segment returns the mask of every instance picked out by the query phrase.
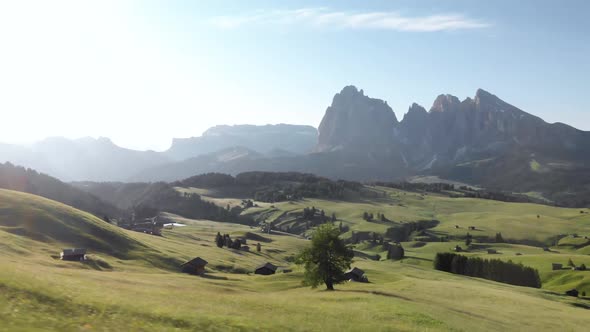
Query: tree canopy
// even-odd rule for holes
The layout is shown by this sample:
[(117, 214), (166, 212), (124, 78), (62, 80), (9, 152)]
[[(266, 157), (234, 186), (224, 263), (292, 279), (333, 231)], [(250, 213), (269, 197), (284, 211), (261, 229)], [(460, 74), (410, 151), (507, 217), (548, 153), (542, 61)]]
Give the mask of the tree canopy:
[(303, 250), (297, 258), (297, 263), (304, 265), (305, 271), (303, 284), (315, 288), (324, 282), (328, 290), (334, 290), (333, 286), (344, 281), (344, 272), (349, 269), (354, 255), (352, 249), (345, 245), (344, 241), (339, 238), (340, 230), (330, 223), (321, 225), (314, 231), (311, 242), (311, 246)]

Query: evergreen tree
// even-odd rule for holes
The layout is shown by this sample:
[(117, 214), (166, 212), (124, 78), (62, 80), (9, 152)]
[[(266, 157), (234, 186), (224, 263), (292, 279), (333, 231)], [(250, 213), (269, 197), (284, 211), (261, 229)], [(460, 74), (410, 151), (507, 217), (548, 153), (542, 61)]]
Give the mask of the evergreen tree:
[(575, 267), (575, 265), (571, 258), (568, 260), (568, 266), (573, 267)]
[(504, 241), (504, 240), (501, 233), (496, 233), (496, 243), (503, 243)]
[(334, 290), (334, 285), (344, 281), (344, 271), (349, 268), (354, 255), (352, 249), (346, 246), (340, 238), (338, 229), (333, 224), (325, 224), (318, 227), (313, 234), (311, 246), (303, 250), (297, 257), (297, 263), (304, 265), (305, 270), (303, 283), (314, 288), (324, 282), (328, 290)]
[(261, 252), (261, 244), (259, 243), (257, 243), (256, 248), (257, 252)]
[(387, 255), (387, 259), (398, 260), (403, 259), (405, 255), (405, 251), (401, 245), (391, 245), (388, 250)]
[(334, 222), (337, 220), (336, 215), (335, 213), (332, 213), (331, 217), (331, 221)]
[(465, 245), (468, 246), (472, 243), (472, 237), (468, 232), (465, 238)]
[(216, 236), (215, 240), (217, 247), (222, 248), (224, 244), (224, 242), (223, 238), (219, 232), (218, 232)]

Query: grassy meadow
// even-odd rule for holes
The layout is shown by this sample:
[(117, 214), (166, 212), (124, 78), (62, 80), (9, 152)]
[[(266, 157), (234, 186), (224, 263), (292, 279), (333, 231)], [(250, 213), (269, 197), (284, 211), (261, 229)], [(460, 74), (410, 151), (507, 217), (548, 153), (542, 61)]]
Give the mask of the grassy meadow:
[[(302, 270), (292, 263), (292, 257), (309, 242), (301, 237), (277, 233), (265, 234), (251, 226), (202, 220), (192, 220), (169, 214), (163, 217), (186, 226), (165, 229), (162, 237), (123, 230), (83, 212), (53, 201), (14, 191), (0, 190), (0, 330), (13, 331), (198, 331), (243, 331), (256, 330), (317, 331), (367, 330), (372, 331), (537, 331), (541, 330), (584, 331), (590, 324), (590, 301), (562, 296), (563, 291), (573, 287), (590, 292), (589, 271), (551, 271), (551, 262), (566, 264), (570, 258), (577, 264), (590, 264), (588, 249), (580, 238), (563, 238), (547, 252), (536, 246), (521, 244), (484, 242), (500, 231), (507, 240), (530, 240), (536, 243), (551, 242), (557, 234), (590, 234), (590, 217), (575, 209), (562, 209), (531, 204), (516, 204), (474, 199), (456, 199), (430, 194), (426, 195), (375, 187), (376, 198), (345, 201), (309, 200), (271, 204), (263, 203), (244, 212), (275, 219), (311, 206), (333, 213), (353, 231), (385, 231), (391, 222), (365, 222), (361, 212), (383, 213), (395, 223), (424, 219), (438, 219), (441, 223), (429, 231), (442, 235), (461, 236), (471, 224), (477, 227), (476, 241), (467, 254), (511, 260), (536, 267), (543, 278), (543, 289), (519, 287), (436, 271), (432, 268), (432, 259), (437, 252), (451, 250), (460, 241), (440, 242), (407, 241), (402, 243), (407, 257), (400, 261), (374, 260), (358, 257), (353, 264), (366, 272), (370, 283), (344, 283), (331, 292), (301, 286)], [(216, 232), (247, 238), (250, 252), (216, 248), (214, 240)], [(56, 258), (62, 247), (88, 246), (90, 260), (85, 263), (60, 261)], [(179, 273), (178, 264), (197, 256), (208, 261), (206, 277), (199, 277)], [(261, 277), (252, 273), (255, 266), (268, 261), (294, 271)], [(381, 246), (361, 242), (356, 250), (369, 253), (383, 253)], [(237, 198), (210, 197), (224, 205), (239, 202)], [(499, 254), (487, 255), (487, 248), (496, 248)], [(260, 254), (254, 249), (257, 242), (263, 246)]]

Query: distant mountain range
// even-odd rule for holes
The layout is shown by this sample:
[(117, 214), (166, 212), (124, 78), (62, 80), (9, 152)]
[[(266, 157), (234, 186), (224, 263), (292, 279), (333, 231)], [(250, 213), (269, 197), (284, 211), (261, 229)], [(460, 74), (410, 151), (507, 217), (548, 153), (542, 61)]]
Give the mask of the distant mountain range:
[(107, 138), (94, 139), (90, 137), (72, 140), (60, 137), (52, 137), (28, 146), (23, 146), (0, 144), (0, 162), (7, 162), (32, 168), (38, 171), (52, 175), (64, 181), (82, 180), (105, 181), (124, 181), (141, 169), (152, 167), (171, 161), (165, 155), (152, 151), (137, 151), (119, 147)]
[(369, 97), (354, 86), (348, 86), (335, 95), (317, 130), (313, 127), (281, 124), (261, 126), (245, 125), (212, 127), (200, 137), (173, 140), (171, 148), (165, 152), (135, 151), (118, 147), (107, 139), (91, 139), (69, 140), (58, 138), (49, 139), (28, 147), (0, 145), (0, 159), (34, 168), (66, 180), (117, 181), (172, 181), (207, 172), (222, 172), (233, 174), (249, 171), (295, 171), (351, 180), (397, 180), (416, 175), (432, 175), (495, 189), (523, 192), (540, 191), (560, 200), (579, 199), (579, 193), (590, 192), (590, 133), (560, 123), (550, 124), (503, 101), (494, 95), (479, 88), (474, 97), (462, 101), (451, 95), (438, 95), (429, 111), (417, 104), (412, 105), (400, 122), (386, 101)]
[[(250, 149), (259, 157), (282, 157), (299, 155), (312, 151), (317, 143), (317, 130), (310, 126), (280, 124), (274, 125), (256, 126), (252, 125), (218, 126), (209, 129), (202, 136), (183, 139), (174, 139), (171, 148), (164, 152), (138, 151), (118, 147), (108, 138), (84, 138), (71, 140), (61, 137), (52, 137), (28, 146), (0, 144), (0, 162), (7, 162), (28, 167), (54, 176), (65, 181), (127, 181), (138, 176), (145, 169), (158, 168), (165, 165), (172, 165), (176, 162), (228, 149)], [(226, 158), (219, 161), (222, 163), (232, 161)], [(171, 176), (176, 179), (184, 176)], [(186, 177), (196, 174), (191, 172)], [(232, 158), (240, 158), (239, 154)], [(163, 176), (160, 178), (169, 178), (170, 176)]]
[(312, 151), (317, 143), (318, 132), (314, 127), (298, 125), (279, 124), (262, 126), (248, 125), (241, 125), (231, 126), (223, 125), (210, 128), (199, 137), (183, 138), (174, 138), (171, 148), (166, 151), (165, 155), (175, 160), (183, 160), (205, 154), (212, 153), (229, 148), (240, 146), (270, 156), (304, 154)]

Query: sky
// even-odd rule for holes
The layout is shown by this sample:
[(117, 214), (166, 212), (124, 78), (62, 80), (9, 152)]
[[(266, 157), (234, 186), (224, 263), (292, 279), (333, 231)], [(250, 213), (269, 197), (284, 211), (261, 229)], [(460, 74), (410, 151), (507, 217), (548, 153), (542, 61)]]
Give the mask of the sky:
[(437, 95), (449, 93), (464, 99), (482, 88), (510, 103), (549, 122), (563, 122), (584, 130), (590, 130), (590, 1), (501, 1), (456, 0), (324, 1), (151, 1), (38, 1), (0, 1), (0, 143), (30, 143), (50, 136), (79, 137), (108, 137), (121, 146), (136, 149), (166, 150), (173, 138), (198, 136), (209, 127), (222, 124), (305, 124), (317, 127), (334, 94), (351, 84), (363, 89), (367, 95), (388, 101), (400, 121), (413, 101), (429, 109)]

